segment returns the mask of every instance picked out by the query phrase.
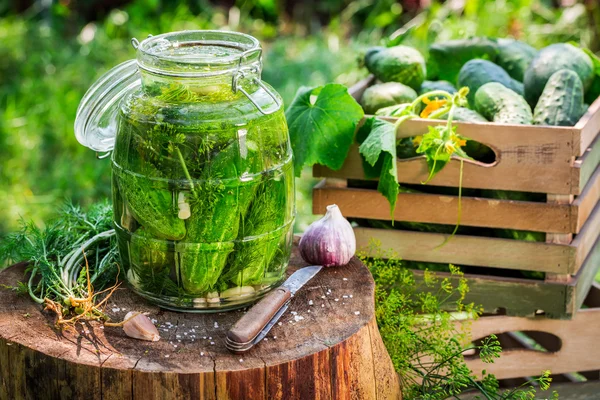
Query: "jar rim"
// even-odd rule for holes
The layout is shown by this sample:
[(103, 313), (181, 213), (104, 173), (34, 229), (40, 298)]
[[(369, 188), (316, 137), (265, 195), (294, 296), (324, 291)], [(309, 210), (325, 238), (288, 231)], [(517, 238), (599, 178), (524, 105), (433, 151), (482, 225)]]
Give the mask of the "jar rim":
[[(262, 52), (259, 40), (250, 35), (237, 32), (217, 30), (187, 30), (183, 31), (171, 32), (149, 37), (140, 42), (137, 48), (137, 59), (139, 67), (144, 70), (161, 75), (201, 76), (226, 73), (243, 66), (261, 62)], [(215, 50), (220, 48), (220, 52)]]

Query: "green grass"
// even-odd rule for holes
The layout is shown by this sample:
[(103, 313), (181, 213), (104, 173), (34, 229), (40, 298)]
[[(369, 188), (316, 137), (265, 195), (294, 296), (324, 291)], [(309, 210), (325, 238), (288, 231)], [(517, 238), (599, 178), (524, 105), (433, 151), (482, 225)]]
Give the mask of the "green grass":
[[(382, 38), (399, 28), (408, 43), (424, 50), (432, 40), (479, 35), (515, 35), (539, 47), (549, 42), (571, 40), (586, 44), (594, 41), (588, 17), (579, 5), (563, 13), (549, 8), (538, 0), (470, 1), (463, 12), (435, 3), (429, 9), (414, 18), (390, 2), (361, 1), (337, 2), (327, 0), (322, 6), (342, 10), (325, 25), (314, 16), (303, 24), (290, 22), (278, 13), (274, 2), (240, 2), (240, 18), (229, 18), (235, 14), (229, 10), (207, 6), (205, 2), (162, 2), (158, 0), (133, 0), (121, 10), (113, 10), (95, 22), (87, 23), (66, 6), (57, 1), (49, 11), (30, 10), (22, 14), (0, 18), (0, 235), (16, 228), (20, 216), (41, 223), (53, 215), (66, 198), (85, 205), (110, 196), (109, 160), (96, 160), (93, 152), (80, 145), (74, 137), (73, 124), (78, 104), (86, 90), (98, 77), (120, 62), (136, 56), (129, 42), (132, 37), (145, 38), (148, 34), (185, 29), (233, 29), (253, 34), (262, 42), (265, 52), (263, 79), (274, 86), (289, 105), (299, 86), (314, 86), (333, 81), (350, 85), (367, 73), (356, 62), (365, 47), (382, 43)], [(310, 179), (310, 171), (306, 171), (297, 182), (298, 231), (303, 230), (313, 219), (309, 191), (316, 180)], [(258, 3), (272, 6), (257, 8)]]
[[(130, 37), (144, 38), (148, 32), (216, 28), (216, 24), (204, 17), (185, 18), (180, 8), (171, 14), (172, 20), (165, 15), (154, 21), (153, 26), (130, 20), (126, 27), (116, 24), (125, 18), (114, 12), (102, 24), (85, 26), (79, 35), (68, 35), (36, 19), (25, 16), (0, 19), (0, 235), (16, 228), (19, 218), (34, 219), (39, 225), (55, 214), (57, 207), (67, 198), (84, 205), (110, 196), (110, 168), (108, 159), (99, 160), (95, 158), (95, 153), (80, 145), (74, 137), (73, 124), (79, 102), (88, 87), (101, 75), (120, 62), (135, 57), (135, 53), (129, 42)], [(340, 40), (328, 40), (324, 34), (300, 38), (290, 36), (264, 41), (265, 54), (263, 79), (273, 85), (282, 95), (286, 104), (290, 103), (298, 87), (324, 84), (341, 76), (351, 80), (355, 79), (349, 71), (357, 71), (355, 51), (351, 44), (336, 45)], [(311, 213), (308, 180), (298, 184), (304, 192), (298, 196), (299, 221), (307, 221)]]

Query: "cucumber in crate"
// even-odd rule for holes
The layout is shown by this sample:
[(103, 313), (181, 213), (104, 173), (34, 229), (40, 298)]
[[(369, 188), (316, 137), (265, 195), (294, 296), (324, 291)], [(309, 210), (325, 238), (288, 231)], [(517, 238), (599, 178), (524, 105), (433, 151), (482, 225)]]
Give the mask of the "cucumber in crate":
[[(372, 74), (333, 100), (324, 95), (330, 85), (310, 90), (316, 101), (307, 102), (297, 96), (287, 113), (295, 154), (306, 165), (313, 165), (313, 177), (324, 178), (313, 190), (313, 211), (320, 215), (328, 204), (336, 203), (345, 215), (360, 222), (355, 229), (358, 245), (366, 247), (371, 240), (379, 240), (383, 249), (390, 249), (418, 269), (453, 263), (465, 269), (471, 290), (467, 300), (482, 304), (487, 312), (505, 311), (511, 315), (530, 315), (542, 312), (553, 318), (572, 318), (592, 284), (600, 259), (600, 205), (600, 138), (600, 101), (595, 101), (586, 109), (579, 101), (592, 95), (595, 70), (588, 74), (586, 64), (599, 63), (589, 51), (567, 46), (577, 57), (549, 73), (554, 66), (540, 67), (554, 47), (538, 50), (518, 41), (489, 38), (475, 38), (431, 45), (427, 73), (417, 98), (374, 111), (376, 116), (363, 115), (350, 108), (349, 96), (360, 102), (366, 89), (377, 84), (383, 74), (368, 62), (364, 64)], [(396, 73), (386, 75), (385, 80), (414, 86), (407, 59), (416, 60), (413, 49), (402, 55), (405, 45), (375, 52), (398, 58)], [(472, 79), (473, 64), (490, 66)], [(452, 68), (441, 69), (439, 60), (453, 58)], [(313, 140), (329, 143), (327, 149), (305, 144)], [(511, 59), (511, 50), (520, 53)], [(557, 102), (547, 100), (555, 95)]]

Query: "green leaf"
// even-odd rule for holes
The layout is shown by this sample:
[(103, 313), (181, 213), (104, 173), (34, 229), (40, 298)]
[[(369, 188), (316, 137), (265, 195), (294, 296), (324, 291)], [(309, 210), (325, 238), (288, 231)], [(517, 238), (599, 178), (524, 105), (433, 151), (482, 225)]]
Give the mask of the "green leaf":
[[(366, 175), (373, 175), (380, 167), (379, 176), (378, 191), (384, 195), (388, 200), (390, 204), (392, 217), (394, 212), (399, 190), (396, 157), (396, 128), (394, 124), (380, 119), (374, 119), (368, 122), (371, 126), (370, 132), (359, 147), (359, 151), (364, 160), (365, 170)], [(369, 171), (368, 166), (373, 167), (373, 169)], [(365, 134), (361, 132), (359, 138)]]
[(444, 141), (443, 139), (446, 127), (441, 125), (436, 127), (428, 126), (428, 133), (424, 134), (422, 137), (421, 143), (416, 151), (417, 153), (425, 155), (428, 166), (429, 174), (427, 181), (431, 180), (447, 163), (450, 159), (450, 154), (447, 153), (443, 147)]
[(338, 171), (343, 165), (353, 140), (356, 127), (364, 115), (362, 108), (348, 92), (345, 86), (338, 84), (327, 84), (324, 86), (311, 88), (303, 87), (299, 89), (286, 114), (294, 156), (294, 166), (296, 175), (300, 176), (303, 166), (308, 165), (320, 164)]
[[(370, 179), (378, 178), (380, 177), (383, 165), (383, 155), (382, 154), (374, 165), (369, 164), (363, 156), (361, 157), (365, 178)], [(372, 131), (374, 120), (375, 122), (377, 118), (371, 117), (366, 119), (362, 126), (358, 130), (356, 136), (356, 142), (360, 145), (364, 142), (371, 132)]]

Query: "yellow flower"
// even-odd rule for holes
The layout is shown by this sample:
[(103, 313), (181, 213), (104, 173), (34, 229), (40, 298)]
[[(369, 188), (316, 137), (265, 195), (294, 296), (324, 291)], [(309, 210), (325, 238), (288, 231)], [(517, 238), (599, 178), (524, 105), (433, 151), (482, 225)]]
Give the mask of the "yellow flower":
[(455, 143), (451, 140), (449, 140), (444, 143), (444, 145), (445, 149), (448, 154), (452, 155), (455, 151), (456, 150)]
[(432, 100), (426, 97), (422, 100), (426, 105), (425, 109), (421, 112), (420, 117), (423, 118), (427, 118), (435, 111), (441, 108), (447, 104), (447, 100), (445, 99), (440, 99), (436, 98)]
[(413, 143), (414, 146), (417, 147), (421, 144), (423, 137), (422, 135), (418, 135), (420, 136), (416, 136), (412, 139)]
[(448, 154), (452, 155), (456, 150), (456, 149), (466, 145), (466, 140), (461, 138), (455, 134), (452, 134), (450, 140), (446, 141), (444, 144), (445, 149)]

